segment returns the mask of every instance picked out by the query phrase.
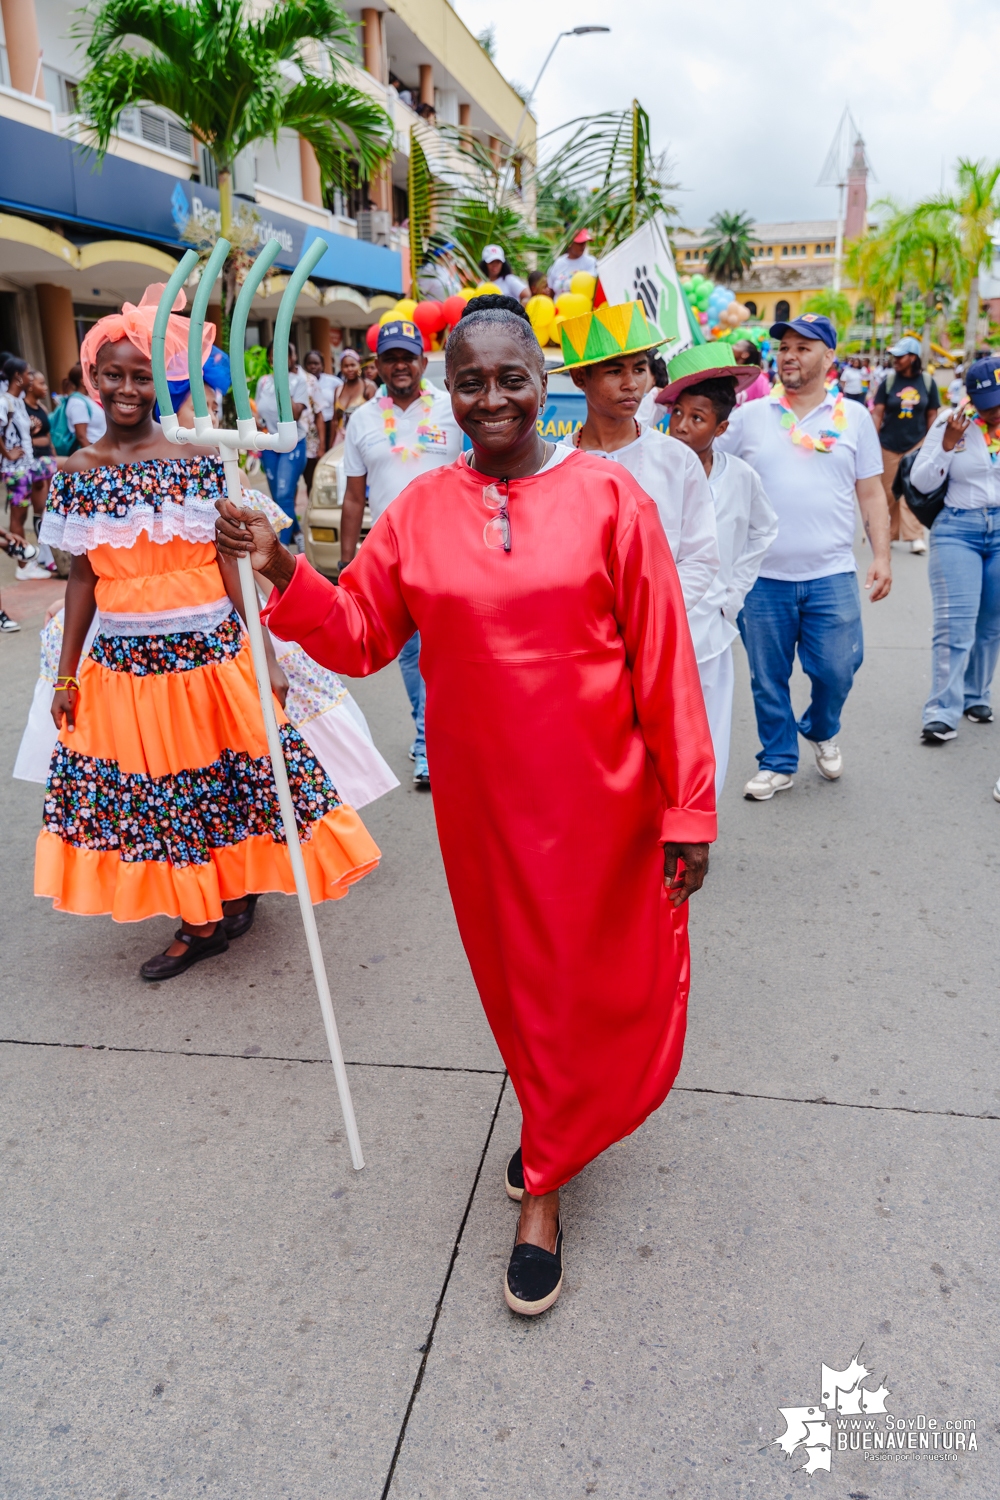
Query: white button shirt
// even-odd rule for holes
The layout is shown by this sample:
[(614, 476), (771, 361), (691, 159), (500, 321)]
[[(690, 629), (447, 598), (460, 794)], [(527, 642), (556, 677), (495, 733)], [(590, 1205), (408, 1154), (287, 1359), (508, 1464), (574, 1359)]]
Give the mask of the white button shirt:
[[(590, 449), (582, 450), (622, 465), (655, 502), (678, 572), (686, 609), (689, 613), (708, 591), (719, 570), (720, 562), (716, 530), (715, 508), (710, 488), (701, 462), (689, 447), (654, 428), (647, 428), (635, 441), (610, 453)], [(573, 446), (571, 439), (565, 439), (566, 446)]]
[[(452, 413), (450, 395), (430, 386), (433, 401), (429, 417), (431, 432), (428, 445), (419, 457), (397, 455), (392, 452), (392, 443), (385, 431), (384, 415), (377, 396), (354, 412), (347, 428), (343, 469), (348, 477), (368, 476), (368, 504), (375, 521), (414, 478), (455, 460), (462, 450), (463, 435)], [(411, 449), (417, 442), (417, 429), (424, 417), (424, 403), (415, 399), (405, 410), (393, 406), (396, 425), (395, 443)]]
[[(856, 522), (856, 481), (882, 474), (883, 464), (878, 436), (867, 408), (855, 401), (844, 401), (847, 425), (829, 453), (794, 444), (788, 430), (780, 425), (784, 410), (772, 399), (760, 399), (734, 409), (726, 432), (715, 441), (716, 450), (741, 457), (757, 472), (778, 519), (779, 531), (760, 568), (760, 577), (798, 582), (857, 570), (853, 547)], [(828, 392), (818, 406), (797, 424), (801, 430), (815, 437), (829, 429), (835, 398)]]
[(942, 414), (932, 426), (918, 451), (910, 472), (910, 479), (916, 489), (924, 493), (931, 493), (948, 478), (949, 484), (945, 502), (948, 507), (959, 509), (975, 509), (1000, 506), (1000, 467), (992, 461), (985, 440), (979, 428), (971, 424), (953, 450), (943, 450), (943, 440), (948, 414)]
[(756, 580), (763, 557), (778, 534), (778, 522), (758, 476), (746, 463), (732, 455), (715, 452), (709, 482), (715, 509), (720, 568), (707, 593), (689, 612), (688, 617), (698, 663), (710, 660), (723, 652), (737, 635), (736, 620), (747, 594)]

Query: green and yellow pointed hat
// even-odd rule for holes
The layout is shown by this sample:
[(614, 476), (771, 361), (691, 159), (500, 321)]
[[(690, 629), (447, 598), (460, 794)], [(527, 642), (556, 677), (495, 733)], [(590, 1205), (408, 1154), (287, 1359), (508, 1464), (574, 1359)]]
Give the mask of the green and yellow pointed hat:
[(623, 355), (640, 353), (668, 342), (657, 326), (647, 320), (645, 309), (640, 300), (617, 305), (603, 304), (591, 312), (564, 320), (559, 328), (564, 364), (550, 374), (565, 373), (577, 368), (603, 362)]

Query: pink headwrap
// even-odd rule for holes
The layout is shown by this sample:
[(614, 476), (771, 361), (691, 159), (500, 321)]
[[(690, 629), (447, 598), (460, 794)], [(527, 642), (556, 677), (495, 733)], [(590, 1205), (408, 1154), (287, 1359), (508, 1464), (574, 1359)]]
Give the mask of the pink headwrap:
[[(98, 351), (105, 343), (116, 343), (125, 338), (145, 356), (150, 358), (154, 320), (166, 284), (159, 283), (147, 287), (138, 306), (125, 301), (120, 314), (113, 314), (100, 319), (86, 334), (81, 347), (80, 358), (85, 386), (92, 398), (99, 401), (99, 393), (91, 378), (91, 366), (95, 364)], [(187, 350), (190, 325), (189, 319), (176, 316), (186, 305), (185, 292), (180, 290), (168, 320), (165, 338), (166, 373), (169, 380), (186, 380), (188, 372)], [(213, 323), (205, 322), (202, 331), (202, 365), (213, 347), (216, 329)]]

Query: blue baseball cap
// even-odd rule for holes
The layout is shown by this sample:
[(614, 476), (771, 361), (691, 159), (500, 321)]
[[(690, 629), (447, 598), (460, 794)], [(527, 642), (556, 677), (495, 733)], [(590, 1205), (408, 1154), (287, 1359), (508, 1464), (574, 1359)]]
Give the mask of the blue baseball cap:
[(822, 341), (831, 349), (835, 349), (837, 342), (836, 329), (830, 319), (823, 315), (811, 313), (806, 313), (795, 319), (771, 325), (769, 332), (772, 338), (780, 339), (789, 330), (794, 331), (805, 337)]
[(992, 409), (1000, 405), (1000, 358), (993, 356), (978, 359), (970, 365), (965, 377), (965, 384), (968, 395), (977, 409), (983, 411)]
[(377, 355), (381, 355), (392, 349), (403, 349), (418, 355), (424, 354), (424, 345), (420, 330), (413, 322), (405, 320), (387, 322), (380, 328), (377, 343)]

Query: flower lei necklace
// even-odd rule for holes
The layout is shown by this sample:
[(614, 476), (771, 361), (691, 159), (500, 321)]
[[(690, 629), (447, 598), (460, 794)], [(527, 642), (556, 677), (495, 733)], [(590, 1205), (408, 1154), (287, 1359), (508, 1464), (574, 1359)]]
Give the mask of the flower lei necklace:
[(973, 418), (973, 423), (982, 433), (989, 455), (991, 463), (995, 464), (1000, 453), (1000, 432), (992, 432), (982, 415), (976, 414)]
[(397, 441), (397, 425), (394, 401), (385, 391), (385, 387), (380, 387), (383, 393), (378, 398), (378, 405), (383, 415), (383, 428), (385, 436), (389, 439), (392, 454), (404, 461), (411, 458), (420, 459), (429, 445), (431, 436), (438, 431), (429, 421), (434, 399), (434, 390), (425, 378), (421, 382), (421, 418), (416, 429), (416, 441), (411, 447)]
[(773, 389), (770, 399), (782, 409), (781, 425), (789, 434), (793, 443), (808, 450), (824, 453), (829, 453), (845, 430), (848, 422), (845, 398), (836, 384), (829, 387), (829, 394), (836, 396), (830, 419), (830, 427), (813, 436), (802, 431), (790, 406), (782, 384), (778, 381)]

